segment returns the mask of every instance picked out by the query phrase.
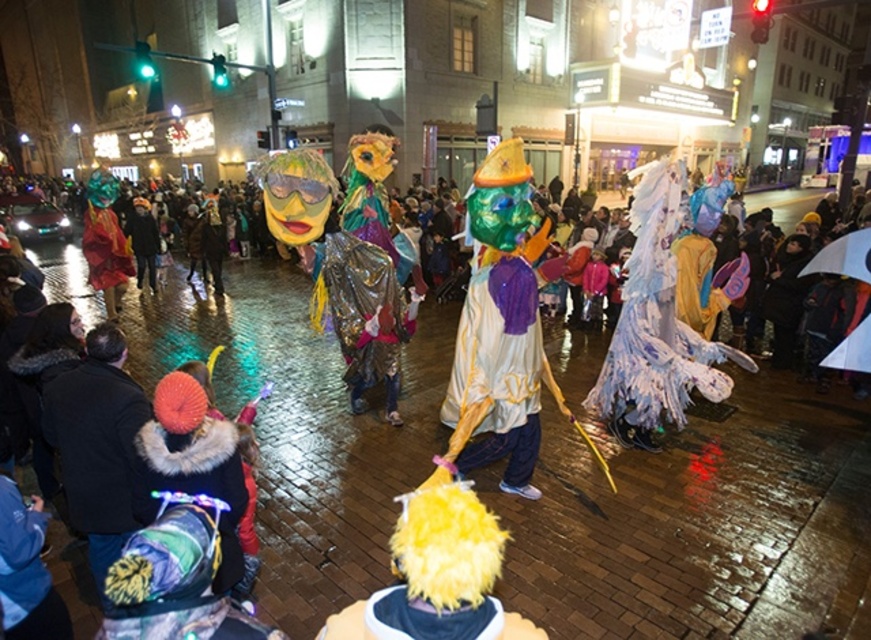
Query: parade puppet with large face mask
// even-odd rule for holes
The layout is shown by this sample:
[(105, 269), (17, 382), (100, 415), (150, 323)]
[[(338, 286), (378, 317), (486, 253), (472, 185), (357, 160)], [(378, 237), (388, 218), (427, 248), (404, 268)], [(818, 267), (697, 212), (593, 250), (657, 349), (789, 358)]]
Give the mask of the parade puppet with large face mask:
[[(501, 490), (536, 500), (542, 494), (529, 483), (535, 466), (541, 435), (540, 418), (542, 381), (550, 388), (562, 412), (587, 436), (566, 406), (544, 353), (541, 323), (538, 310), (538, 283), (532, 266), (546, 249), (550, 220), (543, 221), (532, 208), (531, 168), (525, 162), (522, 139), (516, 138), (503, 142), (492, 151), (474, 176), (474, 186), (467, 197), (468, 209), (467, 234), (474, 243), (473, 271), (457, 333), (454, 365), (446, 397), (441, 408), (441, 422), (455, 429), (446, 454), (435, 459), (439, 467), (423, 486), (428, 487), (451, 481), (451, 475), (462, 474), (497, 459), (486, 452), (500, 450), (500, 457), (511, 454)], [(472, 434), (493, 431), (494, 437), (465, 447)]]
[(111, 206), (117, 200), (119, 192), (119, 183), (117, 178), (105, 169), (98, 169), (92, 174), (87, 187), (88, 209), (85, 213), (82, 249), (89, 266), (89, 283), (94, 289), (103, 291), (108, 319), (116, 318), (121, 309), (121, 299), (128, 286), (128, 279), (136, 274), (131, 255), (116, 215)]
[(710, 238), (717, 230), (723, 215), (725, 202), (734, 190), (734, 183), (723, 176), (725, 168), (718, 165), (718, 171), (712, 177), (711, 182), (695, 190), (689, 200), (689, 208), (692, 219), (692, 230), (675, 241), (671, 248), (678, 261), (678, 279), (676, 293), (677, 314), (679, 319), (687, 324), (708, 341), (712, 338), (720, 313), (728, 308), (732, 302), (745, 295), (749, 286), (750, 262), (743, 252), (740, 257), (726, 265), (715, 275), (713, 269), (717, 254), (717, 248)]
[[(721, 343), (709, 342), (678, 317), (676, 298), (680, 283), (679, 261), (671, 249), (690, 213), (688, 201), (682, 197), (687, 181), (685, 163), (665, 158), (635, 170), (630, 176), (643, 172), (644, 177), (636, 189), (631, 214), (638, 239), (626, 267), (630, 275), (622, 291), (623, 308), (596, 385), (584, 400), (584, 407), (599, 418), (609, 421), (611, 432), (623, 446), (657, 452), (661, 449), (652, 436), (662, 424), (674, 424), (679, 431), (686, 425), (685, 407), (690, 403), (690, 391), (697, 389), (710, 402), (721, 402), (731, 395), (733, 379), (711, 365), (730, 359), (751, 372), (759, 368), (746, 354)], [(708, 206), (722, 210), (722, 198), (715, 192), (708, 192)], [(714, 212), (700, 210), (698, 214), (706, 216)]]
[[(313, 150), (303, 148), (276, 155), (261, 164), (257, 172), (262, 176), (267, 223), (271, 232), (279, 241), (299, 248), (304, 263), (316, 281), (312, 304), (312, 325), (319, 331), (323, 330), (328, 312), (348, 367), (343, 378), (351, 390), (351, 411), (356, 414), (367, 411), (362, 392), (383, 380), (387, 386), (386, 420), (395, 426), (403, 425), (398, 410), (400, 343), (408, 341), (415, 330), (418, 304), (422, 297), (413, 291), (411, 304), (407, 305), (401, 283), (397, 278), (397, 267), (404, 264), (404, 259), (393, 243), (388, 230), (386, 191), (382, 181), (392, 172), (395, 139), (385, 134), (367, 133), (352, 138), (349, 148), (348, 178), (349, 192), (342, 209), (342, 230), (328, 227), (333, 200), (338, 191), (338, 184), (322, 155)], [(311, 243), (323, 236), (323, 242)]]

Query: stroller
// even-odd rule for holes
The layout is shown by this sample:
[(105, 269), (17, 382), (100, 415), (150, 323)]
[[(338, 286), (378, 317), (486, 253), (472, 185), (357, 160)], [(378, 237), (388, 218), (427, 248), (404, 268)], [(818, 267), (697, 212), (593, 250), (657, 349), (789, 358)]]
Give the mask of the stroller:
[[(218, 527), (221, 511), (229, 511), (229, 505), (220, 500), (201, 495), (193, 496), (181, 493), (160, 492), (152, 495), (164, 500), (160, 513), (154, 523), (134, 534), (125, 546), (122, 557), (111, 566), (106, 581), (106, 595), (117, 606), (107, 613), (102, 626), (96, 636), (98, 640), (190, 638), (265, 640), (288, 640), (282, 631), (265, 626), (246, 612), (229, 597), (211, 594), (211, 584), (221, 560)], [(211, 517), (210, 509), (214, 509), (215, 518)]]
[(442, 283), (435, 291), (435, 296), (438, 304), (443, 304), (449, 301), (461, 301), (465, 299), (466, 294), (471, 277), (471, 268), (470, 264), (466, 263), (461, 266)]

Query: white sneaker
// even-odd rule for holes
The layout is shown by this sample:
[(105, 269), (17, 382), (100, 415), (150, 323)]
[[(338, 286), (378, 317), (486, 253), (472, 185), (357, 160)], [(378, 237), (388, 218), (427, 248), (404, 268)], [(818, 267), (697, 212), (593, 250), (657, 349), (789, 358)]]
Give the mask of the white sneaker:
[(403, 427), (404, 423), (398, 411), (394, 410), (394, 411), (386, 413), (385, 419), (391, 426), (398, 427)]
[(506, 493), (518, 495), (527, 499), (535, 501), (539, 500), (543, 495), (541, 491), (532, 485), (528, 484), (522, 487), (517, 487), (506, 484), (503, 480), (499, 485), (500, 490)]

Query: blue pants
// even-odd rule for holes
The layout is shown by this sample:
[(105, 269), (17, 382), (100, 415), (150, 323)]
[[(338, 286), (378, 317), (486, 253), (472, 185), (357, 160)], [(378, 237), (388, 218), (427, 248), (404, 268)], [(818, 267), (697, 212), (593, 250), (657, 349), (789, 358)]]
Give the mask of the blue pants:
[(89, 561), (92, 573), (96, 583), (104, 612), (111, 609), (115, 606), (105, 595), (105, 581), (110, 566), (121, 557), (123, 547), (134, 532), (127, 532), (118, 534), (88, 534), (89, 546)]
[(525, 425), (513, 428), (508, 433), (496, 434), (466, 446), (456, 461), (457, 469), (464, 475), (474, 469), (482, 467), (499, 460), (510, 454), (511, 456), (502, 479), (506, 484), (516, 487), (522, 487), (530, 483), (537, 462), (541, 440), (540, 414), (529, 414)]
[[(390, 413), (398, 410), (398, 400), (400, 389), (400, 377), (398, 373), (392, 376), (388, 375), (384, 376), (384, 380), (386, 389), (386, 412)], [(365, 391), (374, 385), (360, 378), (353, 385), (351, 396), (352, 401), (360, 398)]]

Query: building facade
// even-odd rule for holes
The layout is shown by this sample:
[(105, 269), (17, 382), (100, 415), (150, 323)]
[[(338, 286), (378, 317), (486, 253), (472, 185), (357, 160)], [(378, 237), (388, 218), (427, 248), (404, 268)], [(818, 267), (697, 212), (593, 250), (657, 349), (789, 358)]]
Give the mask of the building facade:
[[(749, 19), (732, 21), (723, 0), (426, 0), (231, 0), (203, 1), (139, 0), (130, 3), (5, 0), (11, 27), (0, 36), (6, 69), (20, 69), (26, 92), (10, 81), (19, 129), (30, 129), (30, 156), (38, 156), (42, 172), (83, 174), (94, 165), (105, 164), (124, 177), (197, 176), (210, 186), (221, 180), (242, 180), (261, 154), (256, 133), (269, 129), (273, 97), (280, 98), (280, 141), (319, 148), (338, 174), (343, 168), (348, 137), (373, 123), (389, 126), (401, 140), (395, 184), (433, 184), (442, 176), (465, 190), (488, 148), (488, 137), (479, 129), (477, 104), (495, 103), (495, 135), (524, 137), (537, 182), (549, 182), (554, 176), (599, 190), (616, 188), (620, 173), (677, 149), (690, 165), (710, 172), (718, 160), (738, 167), (747, 160), (752, 104), (761, 117), (756, 133), (790, 112), (802, 128), (829, 114), (837, 82), (829, 80), (845, 50), (836, 36), (802, 17), (778, 18), (771, 44), (758, 48), (749, 41)], [(104, 49), (102, 45), (131, 48), (137, 40), (147, 42), (152, 50), (206, 59), (221, 53), (229, 64), (230, 88), (214, 88), (211, 65), (152, 56), (159, 75), (148, 82), (136, 77), (133, 53)], [(755, 133), (749, 149), (750, 160), (761, 159), (770, 140)], [(785, 28), (796, 29), (797, 52), (774, 45), (787, 39)], [(787, 86), (776, 82), (782, 63), (796, 68)], [(801, 66), (801, 50), (811, 33), (817, 44)], [(275, 91), (263, 70), (271, 61), (275, 69)], [(234, 68), (233, 63), (261, 69)]]

